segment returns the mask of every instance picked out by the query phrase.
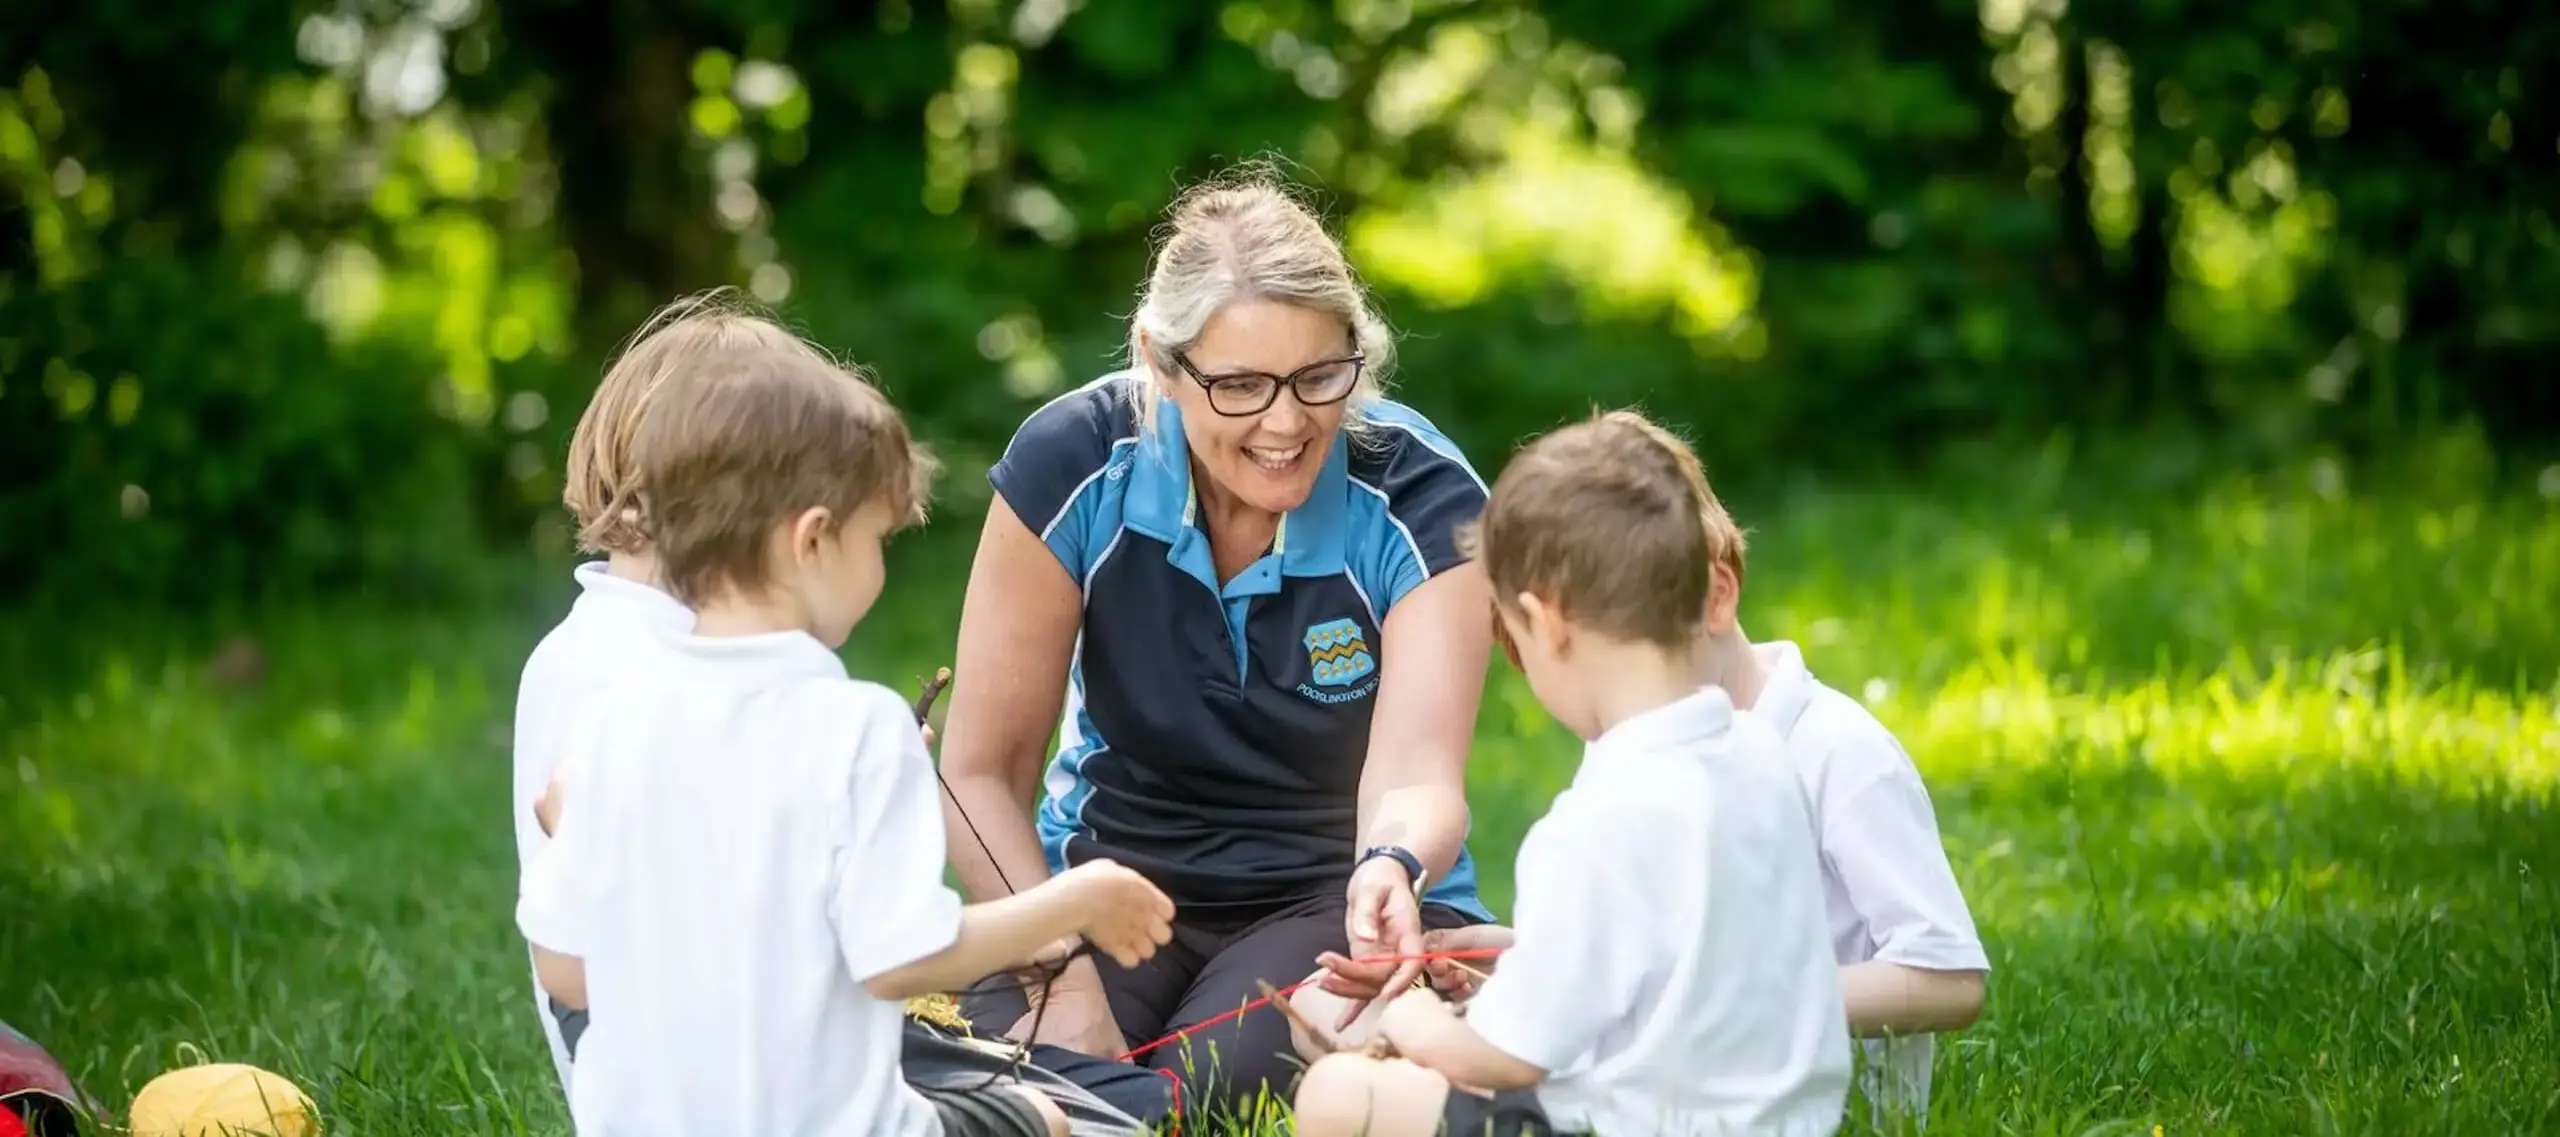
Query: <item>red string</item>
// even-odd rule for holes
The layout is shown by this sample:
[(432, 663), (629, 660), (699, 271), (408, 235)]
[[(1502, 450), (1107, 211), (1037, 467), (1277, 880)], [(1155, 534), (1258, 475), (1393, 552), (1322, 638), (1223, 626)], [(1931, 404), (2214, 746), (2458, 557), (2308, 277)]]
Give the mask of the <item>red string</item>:
[[(1116, 1060), (1126, 1062), (1212, 1026), (1235, 1019), (1280, 999), (1284, 999), (1321, 979), (1320, 974), (1277, 989), (1271, 995), (1259, 996), (1242, 1004), (1237, 1008), (1173, 1032), (1122, 1053)], [(1413, 962), (1490, 958), (1499, 954), (1499, 949), (1485, 948), (1421, 953), (1408, 955), (1386, 955), (1361, 957), (1351, 961), (1358, 964), (1399, 964)], [(1170, 1069), (1159, 1069), (1172, 1086), (1172, 1137), (1179, 1136), (1182, 1112), (1180, 1078)]]

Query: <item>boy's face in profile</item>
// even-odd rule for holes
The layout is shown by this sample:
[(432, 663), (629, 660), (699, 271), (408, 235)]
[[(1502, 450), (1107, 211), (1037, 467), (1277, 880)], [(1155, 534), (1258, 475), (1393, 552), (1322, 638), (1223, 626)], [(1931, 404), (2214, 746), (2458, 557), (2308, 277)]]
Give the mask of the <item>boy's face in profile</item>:
[(805, 514), (795, 526), (794, 557), (798, 573), (797, 588), (810, 619), (810, 632), (831, 648), (841, 647), (878, 597), (886, 580), (881, 549), (893, 522), (887, 504), (875, 499), (845, 518), (829, 533), (811, 524), (818, 511)]
[(1569, 652), (1568, 631), (1558, 611), (1532, 594), (1523, 593), (1510, 603), (1496, 605), (1507, 653), (1525, 677), (1533, 693), (1553, 717), (1580, 736), (1587, 737), (1588, 702), (1580, 680), (1566, 660)]

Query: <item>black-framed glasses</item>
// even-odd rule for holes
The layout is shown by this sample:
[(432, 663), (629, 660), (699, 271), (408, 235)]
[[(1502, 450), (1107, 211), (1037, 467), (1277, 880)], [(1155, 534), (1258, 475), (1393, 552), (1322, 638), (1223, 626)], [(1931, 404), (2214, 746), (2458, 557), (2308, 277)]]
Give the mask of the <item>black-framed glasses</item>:
[(1283, 386), (1289, 387), (1302, 406), (1330, 405), (1346, 398), (1355, 390), (1366, 362), (1363, 352), (1310, 364), (1282, 377), (1255, 371), (1232, 372), (1214, 376), (1201, 373), (1181, 350), (1169, 353), (1174, 362), (1203, 388), (1214, 411), (1227, 417), (1258, 415), (1274, 405)]

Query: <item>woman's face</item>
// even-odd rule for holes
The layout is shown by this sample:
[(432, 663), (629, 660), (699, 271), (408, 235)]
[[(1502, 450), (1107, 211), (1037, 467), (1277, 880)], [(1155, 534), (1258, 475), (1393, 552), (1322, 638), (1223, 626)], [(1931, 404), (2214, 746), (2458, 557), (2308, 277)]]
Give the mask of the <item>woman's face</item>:
[(1304, 503), (1338, 433), (1350, 392), (1361, 372), (1348, 328), (1338, 319), (1303, 307), (1252, 299), (1226, 306), (1207, 323), (1197, 342), (1168, 360), (1172, 369), (1157, 376), (1180, 409), (1186, 439), (1198, 469), (1228, 495), (1253, 508), (1282, 514)]

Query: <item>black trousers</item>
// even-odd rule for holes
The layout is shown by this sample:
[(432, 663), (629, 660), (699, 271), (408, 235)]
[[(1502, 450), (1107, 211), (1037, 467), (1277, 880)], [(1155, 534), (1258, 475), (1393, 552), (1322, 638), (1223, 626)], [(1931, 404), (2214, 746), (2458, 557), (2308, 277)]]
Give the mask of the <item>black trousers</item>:
[[(1149, 1068), (1048, 1045), (1032, 1046), (1023, 1064), (908, 1017), (902, 1035), (901, 1069), (906, 1080), (920, 1088), (946, 1090), (984, 1085), (995, 1074), (998, 1081), (1017, 1081), (1048, 1093), (1069, 1117), (1071, 1137), (1134, 1137), (1157, 1127), (1174, 1113), (1174, 1087), (1165, 1075)], [(550, 999), (550, 1005), (572, 1059), (588, 1022), (588, 1014)], [(996, 1038), (996, 1032), (978, 1030), (983, 1037)]]
[[(1136, 969), (1122, 969), (1105, 956), (1093, 957), (1117, 1025), (1131, 1048), (1207, 1021), (1260, 997), (1257, 980), (1281, 990), (1314, 972), (1320, 952), (1347, 952), (1345, 895), (1333, 892), (1261, 914), (1221, 919), (1214, 915), (1177, 915), (1172, 940)], [(1288, 1022), (1278, 1011), (1260, 1009), (1223, 1021), (1131, 1060), (1147, 1068), (1170, 1072), (1182, 1081), (1182, 1109), (1187, 1117), (1243, 1115), (1265, 1090), (1285, 1105), (1304, 1065), (1292, 1045)], [(962, 1010), (978, 1035), (993, 1037), (1010, 1030), (1026, 1011), (1027, 1002), (1021, 989), (1006, 986), (962, 999)], [(1458, 928), (1478, 922), (1457, 910), (1427, 903), (1421, 911), (1426, 929)]]

